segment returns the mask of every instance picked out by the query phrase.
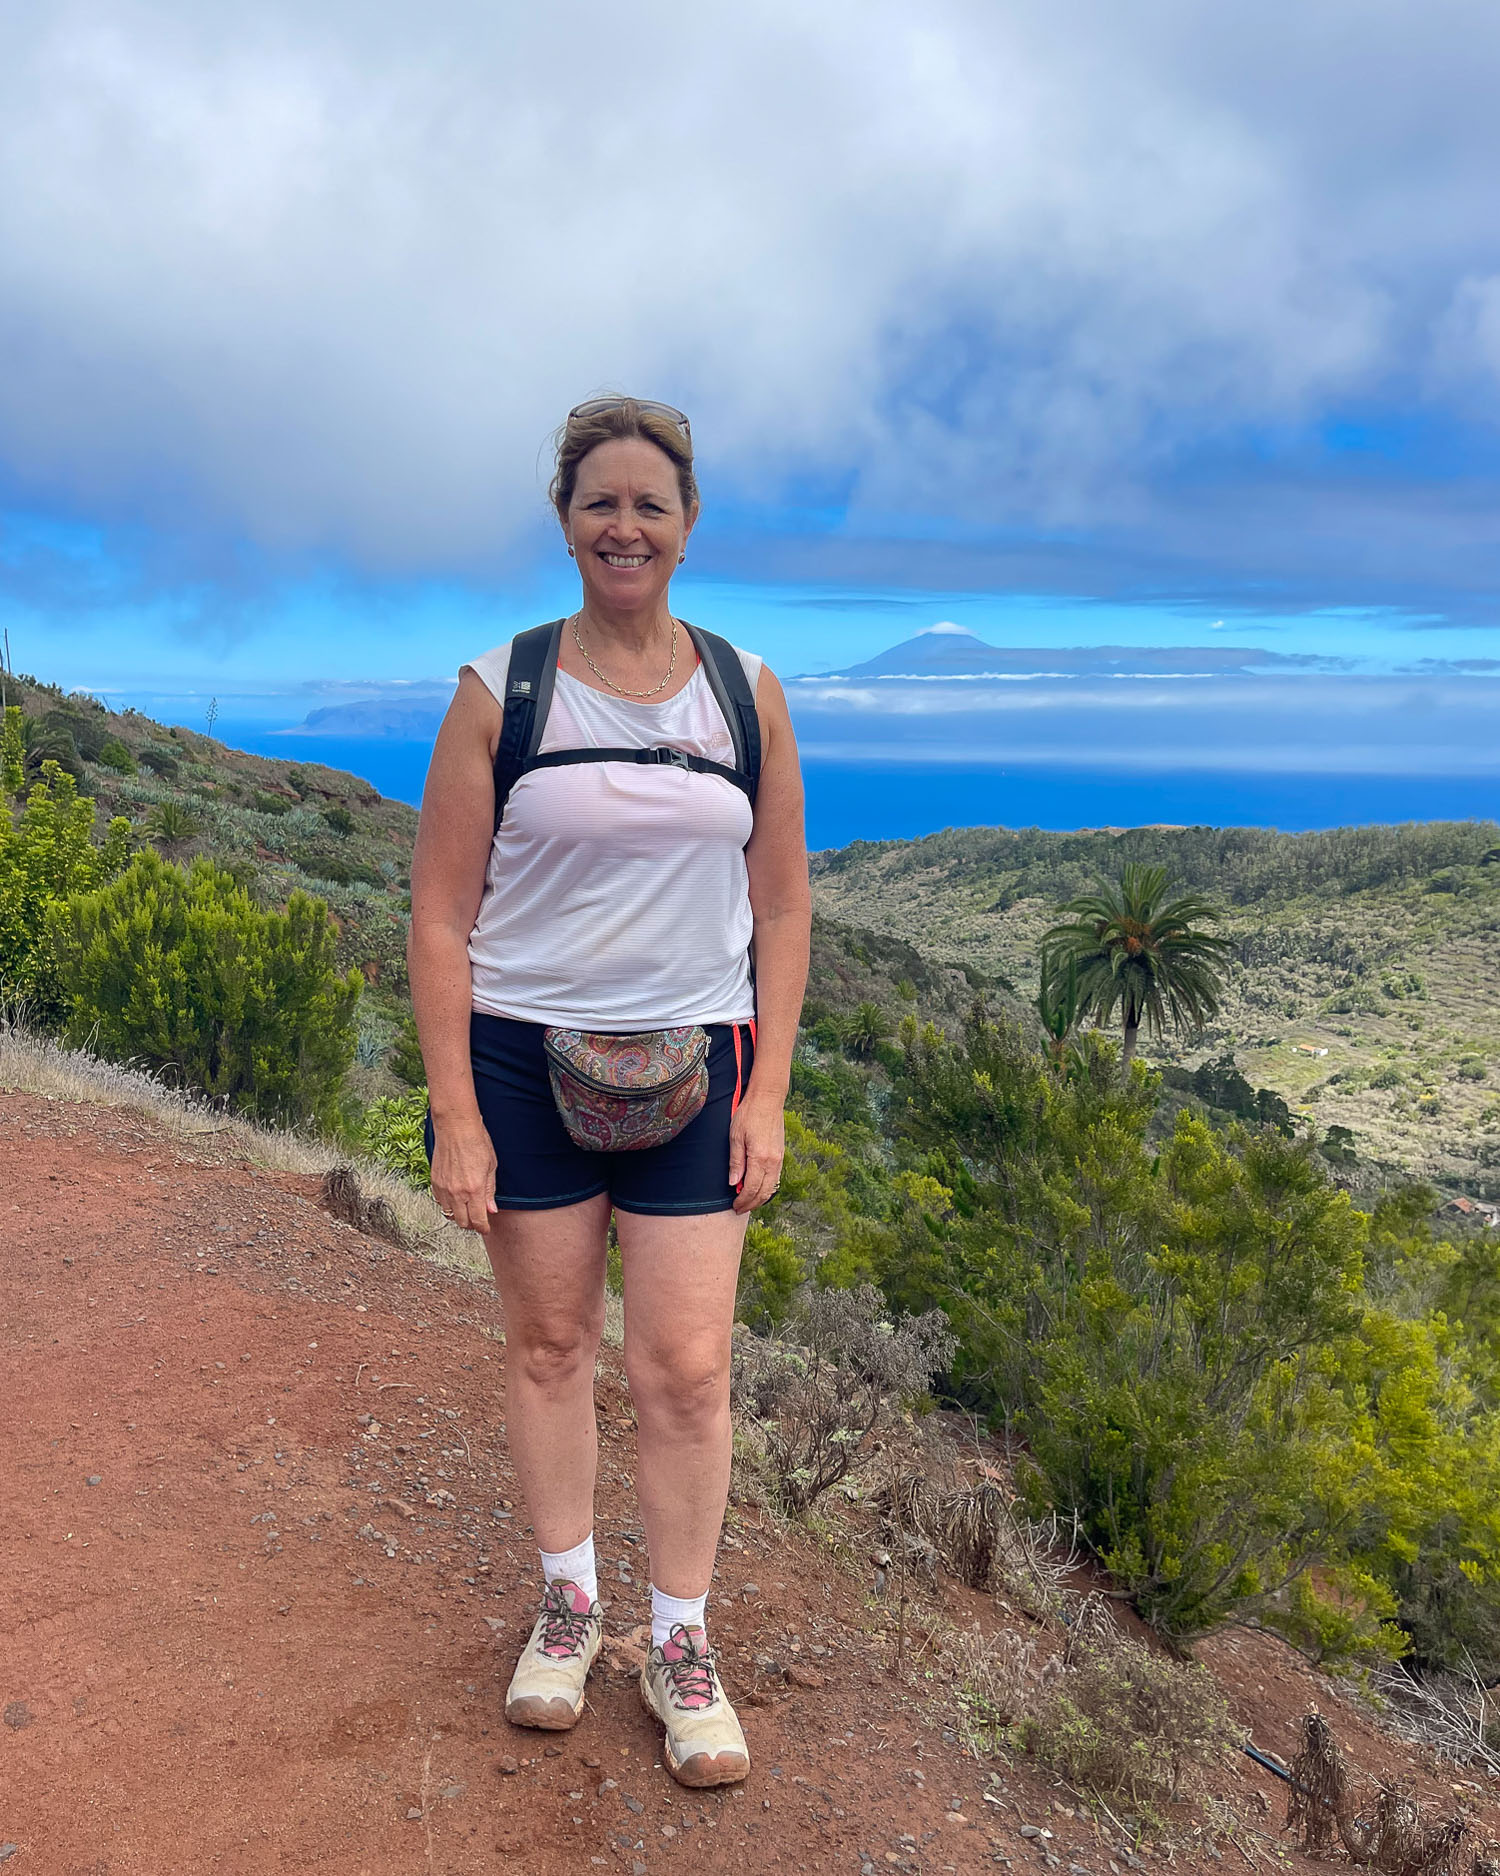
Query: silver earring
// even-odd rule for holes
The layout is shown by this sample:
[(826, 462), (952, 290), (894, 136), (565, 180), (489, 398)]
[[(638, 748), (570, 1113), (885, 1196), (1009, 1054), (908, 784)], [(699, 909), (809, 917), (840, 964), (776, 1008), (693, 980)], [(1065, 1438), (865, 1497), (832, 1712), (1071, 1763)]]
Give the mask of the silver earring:
[(569, 544), (567, 550), (569, 557), (576, 557), (574, 545)]
[(685, 562), (686, 554), (685, 556), (685, 551), (679, 554), (679, 565)]

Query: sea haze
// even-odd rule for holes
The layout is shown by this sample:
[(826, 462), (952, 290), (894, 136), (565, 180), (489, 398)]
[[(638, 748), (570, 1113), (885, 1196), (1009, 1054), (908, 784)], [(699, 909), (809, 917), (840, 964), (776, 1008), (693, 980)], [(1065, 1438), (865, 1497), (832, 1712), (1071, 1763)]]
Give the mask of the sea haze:
[[(1439, 665), (1398, 675), (1362, 675), (1343, 660), (1269, 652), (1252, 646), (1023, 648), (992, 646), (957, 627), (939, 627), (841, 672), (786, 678), (806, 778), (808, 839), (816, 849), (863, 839), (907, 838), (955, 825), (1074, 827), (1163, 822), (1313, 828), (1364, 822), (1489, 817), (1500, 811), (1500, 680)], [(217, 733), (261, 753), (321, 761), (365, 775), (381, 793), (417, 803), (449, 686), (371, 686), (288, 727), (224, 721)]]

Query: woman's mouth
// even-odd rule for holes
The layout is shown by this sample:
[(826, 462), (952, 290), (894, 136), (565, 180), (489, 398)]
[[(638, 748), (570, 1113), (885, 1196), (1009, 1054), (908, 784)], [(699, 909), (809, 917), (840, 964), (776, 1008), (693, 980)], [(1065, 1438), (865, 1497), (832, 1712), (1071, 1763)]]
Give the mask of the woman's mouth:
[(635, 569), (645, 565), (650, 560), (650, 555), (622, 555), (605, 552), (600, 555), (607, 565), (625, 570)]

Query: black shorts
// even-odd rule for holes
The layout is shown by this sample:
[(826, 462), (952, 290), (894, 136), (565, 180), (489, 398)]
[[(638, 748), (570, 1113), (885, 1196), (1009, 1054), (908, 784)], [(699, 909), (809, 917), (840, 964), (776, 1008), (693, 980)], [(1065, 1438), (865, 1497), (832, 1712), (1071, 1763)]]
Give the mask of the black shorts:
[[(497, 1156), (496, 1203), (502, 1209), (531, 1210), (564, 1207), (607, 1192), (618, 1209), (652, 1215), (704, 1214), (732, 1210), (736, 1192), (728, 1183), (729, 1121), (748, 1080), (754, 1053), (753, 1024), (707, 1025), (709, 1088), (704, 1108), (675, 1138), (659, 1146), (620, 1152), (596, 1152), (577, 1146), (568, 1134), (554, 1104), (544, 1052), (543, 1025), (474, 1012), (471, 1017), (471, 1059), (480, 1112)], [(430, 1112), (424, 1127), (429, 1164), (435, 1145)]]

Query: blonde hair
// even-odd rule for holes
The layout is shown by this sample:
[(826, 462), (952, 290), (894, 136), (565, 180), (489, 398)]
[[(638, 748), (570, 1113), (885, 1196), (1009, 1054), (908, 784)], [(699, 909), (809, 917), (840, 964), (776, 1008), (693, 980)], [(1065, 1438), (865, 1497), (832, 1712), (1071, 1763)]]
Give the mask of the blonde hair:
[(555, 435), (556, 467), (548, 493), (560, 517), (565, 520), (573, 497), (579, 466), (587, 455), (600, 444), (620, 438), (639, 437), (660, 449), (675, 466), (683, 510), (689, 514), (699, 501), (690, 439), (672, 419), (642, 406), (638, 400), (624, 396), (618, 403), (584, 416), (570, 416)]

